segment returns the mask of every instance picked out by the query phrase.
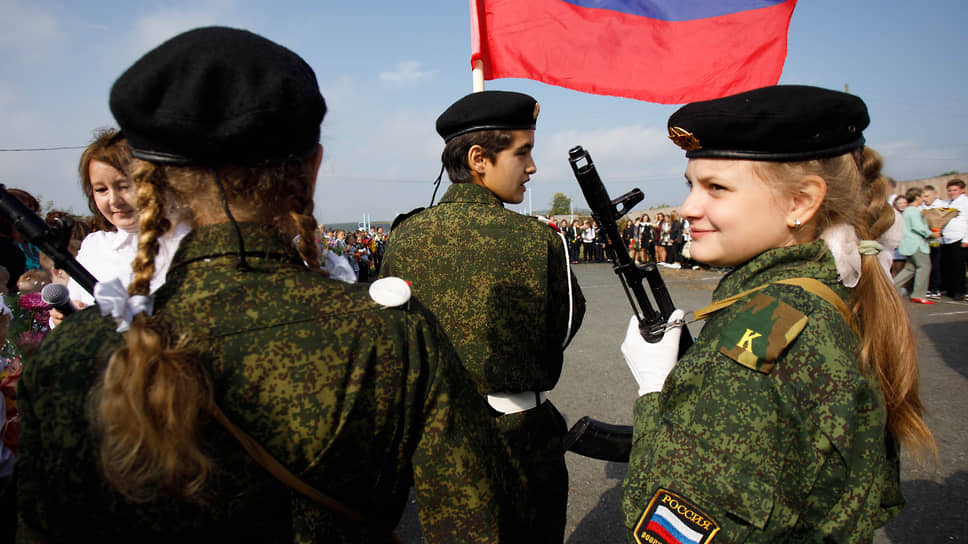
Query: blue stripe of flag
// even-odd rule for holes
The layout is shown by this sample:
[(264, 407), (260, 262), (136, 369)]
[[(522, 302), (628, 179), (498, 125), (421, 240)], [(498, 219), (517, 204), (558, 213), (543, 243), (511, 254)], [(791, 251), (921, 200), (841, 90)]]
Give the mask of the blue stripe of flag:
[(669, 22), (694, 20), (714, 17), (773, 6), (782, 3), (787, 0), (561, 0), (583, 8), (610, 10)]

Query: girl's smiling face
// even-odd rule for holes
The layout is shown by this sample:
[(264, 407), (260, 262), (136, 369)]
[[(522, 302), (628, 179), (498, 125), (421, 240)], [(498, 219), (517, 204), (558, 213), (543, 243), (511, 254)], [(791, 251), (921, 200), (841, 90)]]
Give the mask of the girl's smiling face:
[(138, 213), (135, 205), (136, 197), (133, 185), (123, 174), (105, 162), (92, 160), (89, 166), (89, 175), (95, 204), (103, 216), (112, 224), (120, 230), (131, 232), (138, 229)]
[(691, 159), (685, 173), (691, 192), (680, 208), (681, 215), (690, 222), (692, 241), (690, 249), (692, 259), (717, 266), (734, 266), (745, 262), (767, 250), (795, 244), (794, 230), (790, 228), (789, 210), (792, 204), (789, 197), (782, 195), (756, 174), (752, 161), (725, 159)]

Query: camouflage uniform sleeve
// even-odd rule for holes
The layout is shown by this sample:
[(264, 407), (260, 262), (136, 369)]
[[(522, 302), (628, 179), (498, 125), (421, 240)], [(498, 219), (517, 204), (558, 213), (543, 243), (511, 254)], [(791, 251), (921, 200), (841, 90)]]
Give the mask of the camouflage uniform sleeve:
[[(497, 439), (494, 428), (487, 416), (487, 408), (466, 374), (462, 371), (452, 350), (446, 343), (438, 344), (423, 330), (423, 337), (410, 342), (413, 349), (426, 351), (416, 355), (426, 360), (430, 372), (424, 402), (424, 429), (413, 456), (414, 485), (422, 531), (427, 542), (474, 542), (491, 543), (512, 541), (518, 517), (505, 506), (514, 503), (509, 499), (520, 486), (520, 476), (514, 476), (507, 455)], [(443, 332), (437, 331), (436, 338), (443, 338)]]
[(637, 398), (634, 407), (634, 444), (642, 440), (647, 440), (649, 436), (657, 430), (659, 425), (659, 403), (660, 393), (648, 393)]

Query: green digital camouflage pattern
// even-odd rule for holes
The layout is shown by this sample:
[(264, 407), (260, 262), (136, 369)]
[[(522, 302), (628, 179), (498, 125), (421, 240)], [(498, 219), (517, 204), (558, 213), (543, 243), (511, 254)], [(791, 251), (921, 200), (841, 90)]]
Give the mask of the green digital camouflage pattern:
[(496, 196), (484, 187), (468, 183), (450, 185), (437, 206), (410, 217), (391, 232), (380, 276), (398, 276), (410, 282), (413, 293), (436, 316), (481, 393), (536, 391), (550, 390), (556, 385), (562, 368), (563, 342), (577, 331), (584, 314), (584, 299), (576, 280), (571, 275), (573, 317), (569, 331), (569, 276), (566, 270), (567, 253), (556, 231), (538, 220), (507, 210)]
[(486, 454), (501, 444), (478, 396), (463, 393), (472, 386), (437, 329), (417, 307), (382, 309), (368, 297), (366, 287), (327, 279), (306, 269), (289, 245), (270, 227), (242, 223), (250, 272), (236, 269), (237, 243), (232, 229), (225, 224), (197, 229), (183, 239), (164, 285), (155, 295), (155, 314), (173, 330), (188, 334), (214, 375), (217, 401), (226, 415), (305, 482), (369, 517), (365, 523), (353, 522), (312, 502), (272, 478), (218, 423), (209, 423), (203, 436), (220, 469), (209, 506), (201, 507), (174, 500), (158, 500), (145, 504), (126, 503), (103, 482), (96, 466), (96, 448), (85, 413), (85, 397), (120, 340), (112, 321), (90, 308), (71, 317), (53, 331), (20, 381), (21, 447), (17, 468), (21, 511), (20, 542), (77, 540), (143, 542), (385, 542), (400, 519), (411, 484), (415, 488), (424, 536), (430, 542), (499, 542), (499, 529), (514, 534), (516, 519), (504, 505), (513, 480), (502, 458)]
[[(557, 232), (540, 221), (505, 209), (502, 202), (486, 188), (471, 184), (451, 184), (438, 205), (406, 219), (391, 232), (381, 271), (382, 276), (398, 276), (410, 282), (414, 296), (434, 314), (481, 394), (552, 390), (561, 374), (564, 342), (579, 329), (585, 310), (584, 298), (575, 278), (568, 270), (567, 252)], [(549, 401), (538, 409), (494, 418), (517, 462), (527, 476), (528, 493), (519, 498), (532, 519), (531, 542), (563, 540), (567, 494), (567, 473), (560, 441), (567, 429), (562, 417)]]
[[(899, 484), (897, 446), (885, 433), (886, 412), (878, 381), (858, 371), (859, 338), (832, 304), (793, 285), (772, 284), (711, 315), (694, 346), (679, 360), (660, 393), (645, 394), (636, 402), (634, 444), (623, 492), (623, 511), (630, 542), (637, 542), (634, 531), (649, 503), (663, 488), (695, 506), (720, 528), (710, 542), (871, 542), (873, 531), (898, 513), (903, 505)], [(819, 279), (846, 301), (850, 294), (839, 281), (833, 260), (822, 241), (809, 244), (767, 251), (725, 276), (712, 297), (718, 301), (764, 284), (797, 276)], [(744, 363), (737, 347), (749, 348), (751, 358)]]

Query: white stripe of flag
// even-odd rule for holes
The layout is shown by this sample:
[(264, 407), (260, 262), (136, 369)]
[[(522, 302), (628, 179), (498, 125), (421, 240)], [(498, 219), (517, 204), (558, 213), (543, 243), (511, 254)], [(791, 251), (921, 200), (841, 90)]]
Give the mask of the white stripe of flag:
[(686, 525), (669, 509), (661, 505), (658, 505), (656, 511), (656, 515), (660, 517), (669, 524), (676, 528), (682, 535), (688, 538), (693, 542), (700, 542), (703, 535), (700, 533), (695, 531)]

